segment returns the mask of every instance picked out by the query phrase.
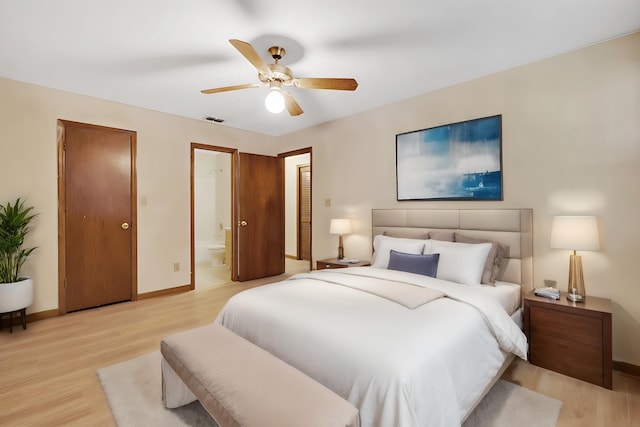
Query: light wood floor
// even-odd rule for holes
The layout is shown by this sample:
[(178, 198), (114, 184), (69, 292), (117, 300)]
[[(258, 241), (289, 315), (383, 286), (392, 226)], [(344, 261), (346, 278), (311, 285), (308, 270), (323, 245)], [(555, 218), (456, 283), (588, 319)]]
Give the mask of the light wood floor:
[[(115, 426), (106, 399), (99, 383), (96, 369), (158, 350), (160, 340), (170, 334), (212, 322), (229, 297), (244, 289), (282, 278), (227, 284), (186, 293), (108, 306), (30, 323), (26, 331), (16, 327), (11, 335), (6, 328), (0, 331), (0, 426)], [(614, 391), (607, 390), (533, 366), (517, 360), (508, 370), (503, 378), (565, 402), (557, 426), (625, 426), (640, 425), (640, 380), (614, 371)]]

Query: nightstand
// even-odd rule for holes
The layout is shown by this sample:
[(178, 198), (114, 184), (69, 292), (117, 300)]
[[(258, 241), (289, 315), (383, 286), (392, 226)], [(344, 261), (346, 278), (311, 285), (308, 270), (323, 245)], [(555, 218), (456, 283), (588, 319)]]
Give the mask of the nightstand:
[(529, 360), (532, 364), (607, 388), (612, 389), (612, 305), (609, 299), (587, 296), (584, 302), (576, 303), (566, 299), (567, 292), (562, 292), (560, 299), (556, 300), (535, 296), (533, 291), (524, 297), (524, 325), (529, 344)]
[(338, 261), (337, 258), (329, 258), (331, 259), (317, 260), (316, 265), (318, 270), (325, 269), (333, 269), (342, 268), (355, 267), (370, 266), (370, 261), (360, 261), (357, 263), (352, 264), (348, 263), (343, 263)]

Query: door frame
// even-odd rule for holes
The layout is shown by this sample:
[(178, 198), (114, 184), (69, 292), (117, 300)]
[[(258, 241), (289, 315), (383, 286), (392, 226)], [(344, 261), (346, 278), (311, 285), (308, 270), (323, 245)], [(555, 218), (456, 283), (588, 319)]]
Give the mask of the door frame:
[(237, 234), (237, 227), (234, 225), (237, 223), (236, 192), (237, 163), (238, 155), (238, 149), (192, 142), (190, 146), (190, 223), (191, 256), (190, 259), (190, 290), (195, 290), (195, 197), (195, 150), (198, 149), (209, 151), (221, 152), (231, 154), (231, 252), (232, 256), (231, 265), (231, 280), (237, 280), (237, 258), (235, 254), (235, 249)]
[[(313, 160), (312, 147), (307, 147), (299, 149), (280, 153), (279, 152), (278, 157), (284, 158), (304, 154), (309, 154), (309, 161), (308, 163), (311, 169), (310, 196), (310, 221), (311, 225), (310, 236), (310, 252), (309, 267), (310, 271), (313, 270), (313, 244), (312, 246), (313, 238)], [(299, 219), (300, 213), (297, 209), (296, 216), (296, 222), (299, 223), (300, 217)]]
[[(66, 272), (66, 171), (64, 146), (65, 142), (65, 126), (68, 125), (129, 133), (131, 137), (131, 191), (130, 195), (131, 217), (131, 229), (137, 231), (137, 170), (136, 161), (137, 135), (135, 131), (73, 121), (57, 119), (57, 163), (58, 179), (58, 316), (67, 314), (66, 305), (66, 289), (65, 284)], [(132, 232), (131, 237), (131, 301), (136, 301), (138, 297), (137, 286), (137, 232)]]

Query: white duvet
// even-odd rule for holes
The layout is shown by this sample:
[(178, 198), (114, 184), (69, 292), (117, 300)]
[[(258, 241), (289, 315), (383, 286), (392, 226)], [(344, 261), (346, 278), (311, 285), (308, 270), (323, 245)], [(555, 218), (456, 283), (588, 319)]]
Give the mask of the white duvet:
[[(301, 273), (287, 280), (245, 291), (231, 298), (222, 310), (216, 321), (280, 358), (336, 392), (359, 408), (362, 426), (457, 426), (499, 370), (509, 352), (526, 359), (526, 338), (499, 303), (482, 293), (480, 289), (415, 274), (368, 267)], [(411, 309), (386, 298), (336, 283), (354, 280), (361, 282), (364, 276), (373, 281), (384, 280), (441, 290), (446, 296)]]

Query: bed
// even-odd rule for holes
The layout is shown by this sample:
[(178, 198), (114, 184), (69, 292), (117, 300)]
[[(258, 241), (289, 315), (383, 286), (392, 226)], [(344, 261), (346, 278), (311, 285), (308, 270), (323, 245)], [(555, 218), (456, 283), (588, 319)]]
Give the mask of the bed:
[[(372, 237), (374, 249), (372, 266), (318, 271), (296, 275), (287, 280), (245, 291), (231, 298), (221, 311), (216, 321), (310, 376), (352, 403), (359, 409), (362, 426), (449, 426), (461, 424), (515, 357), (526, 358), (527, 344), (519, 324), (521, 295), (532, 287), (532, 211), (528, 209), (484, 210), (374, 210), (372, 214)], [(436, 253), (439, 259), (438, 271), (448, 277), (433, 277), (404, 268), (396, 269), (398, 259), (414, 263), (412, 256), (433, 259)], [(487, 253), (502, 246), (502, 257), (493, 270), (494, 284), (480, 284), (487, 270)], [(486, 251), (478, 278), (478, 261)]]

